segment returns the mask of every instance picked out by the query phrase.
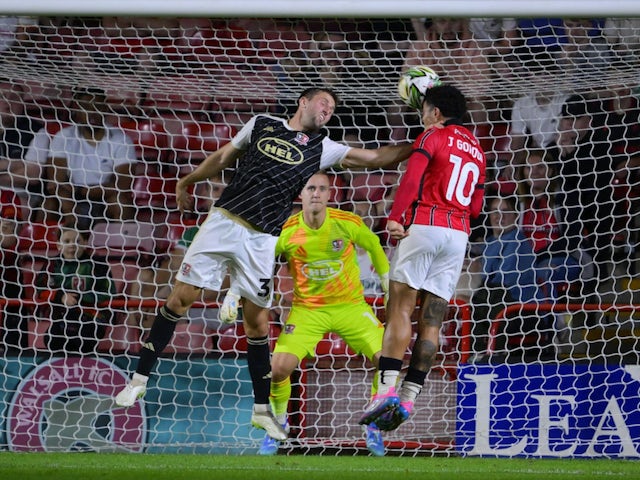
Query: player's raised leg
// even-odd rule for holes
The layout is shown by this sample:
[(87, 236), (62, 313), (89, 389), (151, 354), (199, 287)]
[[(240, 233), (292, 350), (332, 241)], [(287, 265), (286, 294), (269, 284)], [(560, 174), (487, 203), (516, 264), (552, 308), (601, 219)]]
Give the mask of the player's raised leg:
[(395, 424), (389, 429), (394, 429), (408, 419), (413, 409), (414, 404), (423, 387), (426, 377), (430, 371), (438, 349), (441, 326), (448, 309), (448, 301), (431, 293), (426, 292), (423, 299), (418, 320), (417, 337), (413, 347), (409, 368), (400, 388), (400, 404), (394, 413)]
[(403, 364), (404, 353), (411, 339), (411, 316), (415, 308), (417, 291), (400, 282), (390, 281), (390, 296), (387, 308), (387, 321), (384, 334), (382, 352), (377, 373), (378, 391), (366, 407), (358, 423), (366, 425), (373, 423), (380, 417), (386, 413), (395, 410), (401, 402), (395, 387)]
[(173, 336), (177, 322), (183, 317), (195, 300), (199, 297), (201, 289), (197, 287), (177, 281), (164, 306), (160, 308), (159, 312), (155, 319), (148, 337), (144, 342), (135, 372), (131, 380), (123, 390), (119, 392), (115, 398), (115, 403), (122, 407), (129, 407), (145, 394), (148, 380), (158, 358)]

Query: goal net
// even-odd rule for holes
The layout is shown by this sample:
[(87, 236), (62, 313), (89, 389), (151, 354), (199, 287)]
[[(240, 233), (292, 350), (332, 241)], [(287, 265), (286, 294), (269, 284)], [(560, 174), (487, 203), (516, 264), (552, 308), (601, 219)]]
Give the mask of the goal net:
[[(624, 382), (639, 380), (631, 365), (638, 363), (638, 203), (640, 196), (639, 18), (536, 19), (418, 18), (242, 18), (106, 17), (2, 17), (0, 92), (2, 143), (2, 324), (0, 449), (19, 450), (254, 453), (262, 436), (249, 425), (253, 391), (246, 367), (246, 341), (240, 322), (230, 327), (219, 323), (216, 309), (225, 294), (204, 293), (163, 354), (145, 397), (130, 410), (118, 409), (112, 400), (132, 372), (145, 334), (164, 297), (191, 235), (233, 174), (233, 168), (194, 188), (194, 210), (181, 214), (176, 207), (175, 182), (227, 141), (255, 114), (291, 115), (301, 90), (311, 86), (331, 86), (342, 99), (326, 132), (332, 139), (367, 148), (415, 138), (423, 130), (420, 115), (403, 104), (397, 93), (397, 80), (410, 66), (427, 65), (464, 92), (470, 109), (464, 121), (482, 145), (488, 162), (483, 215), (475, 221), (462, 274), (442, 328), (440, 349), (410, 422), (385, 435), (388, 453), (407, 455), (442, 453), (554, 455), (563, 449), (516, 450), (490, 441), (481, 449), (481, 413), (468, 413), (494, 388), (517, 397), (527, 381), (542, 383), (551, 364), (557, 377), (604, 366), (624, 366), (626, 374), (605, 376), (606, 415), (614, 427), (595, 423), (580, 455), (635, 456), (640, 420), (611, 399), (624, 396)], [(292, 433), (281, 452), (366, 453), (363, 434), (357, 420), (369, 396), (374, 367), (331, 333), (295, 374), (290, 413)], [(403, 170), (330, 171), (333, 187), (331, 206), (361, 214), (391, 257), (394, 247), (383, 227)], [(506, 402), (498, 407), (507, 420), (491, 425), (515, 445), (531, 414)], [(273, 344), (289, 312), (290, 280), (277, 272), (271, 335)], [(361, 266), (367, 297), (384, 320), (380, 286), (365, 254)], [(549, 429), (568, 436), (601, 402), (582, 397), (570, 401), (583, 407), (564, 428), (558, 419)], [(80, 244), (95, 265), (85, 272), (63, 261), (68, 244)], [(114, 175), (73, 169), (73, 159), (84, 155), (113, 165)], [(93, 129), (73, 129), (84, 122), (106, 129), (103, 137), (82, 143), (76, 135), (92, 135)], [(90, 195), (93, 180), (111, 184), (111, 194)], [(83, 208), (90, 197), (96, 209)], [(75, 229), (60, 229), (70, 219)]]

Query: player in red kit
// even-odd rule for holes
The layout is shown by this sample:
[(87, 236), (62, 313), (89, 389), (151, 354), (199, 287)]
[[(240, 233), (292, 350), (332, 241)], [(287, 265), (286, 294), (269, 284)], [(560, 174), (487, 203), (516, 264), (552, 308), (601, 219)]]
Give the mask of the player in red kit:
[[(478, 216), (483, 205), (485, 174), (485, 156), (478, 141), (470, 131), (463, 126), (460, 120), (466, 112), (466, 98), (457, 88), (447, 85), (432, 87), (425, 92), (422, 108), (422, 119), (426, 129), (416, 140), (405, 172), (402, 177), (387, 224), (388, 233), (399, 242), (391, 262), (389, 300), (387, 306), (385, 330), (378, 374), (378, 392), (371, 400), (360, 420), (361, 425), (375, 423), (381, 430), (393, 430), (409, 417), (416, 399), (420, 392), (438, 349), (440, 327), (460, 275), (467, 246), (471, 219)], [(403, 363), (404, 354), (410, 342), (412, 332), (411, 317), (419, 297), (421, 302), (417, 336), (411, 355), (408, 371), (398, 392), (396, 386)]]

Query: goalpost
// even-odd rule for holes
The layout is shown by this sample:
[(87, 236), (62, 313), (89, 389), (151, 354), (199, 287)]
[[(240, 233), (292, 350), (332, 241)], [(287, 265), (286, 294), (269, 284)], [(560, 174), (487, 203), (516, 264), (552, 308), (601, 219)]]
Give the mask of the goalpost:
[[(15, 247), (22, 272), (22, 299), (2, 298), (4, 339), (23, 331), (28, 342), (19, 353), (2, 344), (0, 392), (7, 406), (0, 417), (0, 450), (255, 453), (263, 433), (249, 427), (252, 394), (245, 358), (246, 341), (240, 324), (230, 328), (217, 322), (216, 305), (223, 297), (206, 297), (177, 328), (175, 337), (161, 359), (145, 398), (125, 412), (111, 402), (133, 369), (146, 322), (161, 300), (160, 287), (170, 281), (170, 259), (185, 231), (198, 224), (233, 173), (233, 168), (194, 192), (198, 199), (194, 213), (179, 215), (173, 192), (176, 180), (234, 135), (253, 114), (289, 115), (301, 90), (312, 85), (331, 85), (342, 99), (327, 132), (332, 139), (368, 147), (414, 138), (422, 130), (419, 116), (402, 105), (396, 91), (399, 74), (411, 65), (426, 64), (465, 93), (471, 106), (467, 123), (486, 151), (488, 180), (484, 215), (474, 226), (468, 258), (442, 330), (440, 351), (410, 421), (385, 437), (390, 455), (586, 456), (637, 457), (640, 438), (637, 398), (639, 336), (637, 267), (640, 134), (637, 127), (640, 63), (640, 9), (635, 1), (496, 2), (450, 1), (363, 2), (330, 0), (300, 7), (294, 2), (111, 2), (93, 5), (69, 0), (53, 7), (50, 3), (7, 4), (4, 13), (39, 17), (17, 21), (15, 41), (1, 53), (0, 85), (9, 82), (25, 115), (43, 123), (49, 141), (72, 123), (77, 107), (72, 97), (77, 88), (96, 88), (105, 91), (104, 123), (124, 131), (136, 158), (131, 193), (135, 216), (95, 222), (88, 244), (97, 259), (109, 265), (118, 294), (98, 307), (115, 313), (93, 356), (49, 351), (44, 339), (51, 325), (46, 294), (34, 286), (34, 278), (59, 251), (56, 241), (59, 219), (35, 186), (24, 190), (25, 177), (9, 171), (1, 190), (17, 191), (22, 206)], [(614, 225), (605, 260), (607, 272), (593, 291), (592, 257), (582, 257), (580, 277), (554, 279), (565, 288), (554, 298), (528, 302), (474, 296), (482, 284), (483, 243), (491, 231), (489, 218), (495, 198), (516, 195), (518, 212), (526, 208), (528, 173), (523, 167), (533, 146), (532, 118), (516, 140), (513, 104), (529, 94), (579, 94), (601, 108), (598, 127), (624, 133), (607, 138), (625, 164), (602, 169), (611, 179), (615, 202), (609, 216)], [(332, 334), (320, 343), (316, 358), (307, 360), (296, 374), (290, 412), (292, 434), (281, 452), (298, 453), (364, 454), (366, 449), (358, 418), (368, 398), (374, 368)], [(394, 247), (384, 233), (384, 221), (403, 170), (333, 171), (333, 206), (358, 212), (379, 236), (390, 255)], [(274, 342), (287, 313), (290, 290), (286, 278), (277, 272), (271, 336)], [(506, 34), (491, 42), (469, 26), (469, 17), (514, 18)], [(528, 38), (512, 38), (518, 18), (558, 17), (547, 31), (533, 24)], [(378, 316), (385, 318), (379, 287), (364, 263), (363, 281)], [(565, 182), (555, 159), (542, 176), (548, 190)], [(570, 38), (561, 21), (578, 13), (591, 20)], [(455, 19), (439, 32), (433, 22), (446, 16)], [(46, 145), (38, 156), (46, 162)]]

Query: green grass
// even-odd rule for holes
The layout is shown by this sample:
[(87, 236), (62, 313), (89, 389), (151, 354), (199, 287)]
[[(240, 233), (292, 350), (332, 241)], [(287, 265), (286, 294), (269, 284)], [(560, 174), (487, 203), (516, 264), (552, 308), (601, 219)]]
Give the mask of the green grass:
[(273, 457), (243, 456), (156, 454), (34, 453), (20, 453), (0, 452), (0, 479), (15, 480), (43, 479), (48, 480), (78, 479), (96, 480), (160, 480), (167, 479), (210, 480), (215, 479), (238, 480), (374, 480), (413, 479), (455, 480), (480, 479), (485, 480), (554, 479), (565, 480), (578, 479), (582, 480), (619, 478), (627, 480), (640, 479), (640, 462), (631, 460), (581, 459), (502, 459), (423, 457), (386, 457), (382, 458), (362, 456), (279, 456)]

